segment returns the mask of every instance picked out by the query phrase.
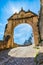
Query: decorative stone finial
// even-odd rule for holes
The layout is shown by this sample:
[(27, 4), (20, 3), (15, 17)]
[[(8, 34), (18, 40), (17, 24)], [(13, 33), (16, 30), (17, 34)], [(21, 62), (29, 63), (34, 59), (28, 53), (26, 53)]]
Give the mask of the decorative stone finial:
[(30, 9), (27, 10), (30, 11)]
[(23, 11), (23, 7), (21, 7), (21, 11)]

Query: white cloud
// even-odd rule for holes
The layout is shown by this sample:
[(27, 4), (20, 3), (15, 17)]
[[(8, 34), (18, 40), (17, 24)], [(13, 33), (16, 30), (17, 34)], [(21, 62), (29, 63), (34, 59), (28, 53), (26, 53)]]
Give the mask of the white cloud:
[[(32, 32), (32, 30), (31, 26), (27, 25), (29, 24), (24, 25), (26, 24), (21, 24), (21, 26), (17, 26), (15, 29), (14, 34), (15, 32), (14, 37), (14, 39), (17, 39), (18, 41), (18, 39), (23, 42), (23, 40), (28, 39), (30, 36)], [(22, 26), (23, 26), (23, 27), (22, 28)]]
[(21, 29), (20, 28), (20, 32), (24, 31), (28, 32), (26, 31), (30, 31), (31, 28), (27, 29), (29, 28), (25, 27)]
[(6, 24), (7, 23), (2, 24), (4, 23), (0, 23), (0, 26), (4, 27)]
[(18, 33), (18, 30), (20, 34), (22, 31), (28, 31), (29, 32), (31, 28), (32, 31), (32, 27), (30, 25), (23, 23), (25, 24), (21, 24), (16, 27), (15, 30), (17, 30)]
[(14, 43), (15, 42), (18, 44), (23, 44), (25, 40), (25, 38), (21, 37), (22, 38), (14, 39)]
[(3, 33), (5, 28), (5, 24), (1, 23), (0, 24), (0, 34), (3, 34), (1, 33), (5, 34)]
[(16, 33), (15, 32), (14, 37), (20, 37), (24, 34), (22, 33)]
[(19, 11), (19, 9), (15, 6), (14, 5), (11, 1), (10, 1), (6, 4), (7, 5), (2, 8), (2, 12), (6, 13), (6, 15), (10, 15), (14, 14), (14, 13)]
[(17, 10), (13, 5), (11, 10), (13, 13), (18, 12), (19, 12), (18, 8)]
[(3, 32), (0, 32), (0, 35), (3, 35)]

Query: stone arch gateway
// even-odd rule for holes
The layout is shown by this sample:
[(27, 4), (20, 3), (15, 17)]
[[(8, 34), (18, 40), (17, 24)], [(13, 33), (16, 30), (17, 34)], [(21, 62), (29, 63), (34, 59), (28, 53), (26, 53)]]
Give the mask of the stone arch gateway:
[(10, 48), (8, 47), (12, 47), (16, 46), (14, 45), (19, 46), (15, 44), (14, 41), (13, 36), (14, 32), (14, 28), (18, 25), (22, 23), (26, 23), (31, 25), (32, 26), (34, 35), (35, 45), (38, 45), (39, 43), (39, 35), (38, 24), (38, 20), (39, 16), (31, 11), (30, 10), (28, 11), (27, 12), (22, 9), (21, 10), (19, 13), (16, 13), (9, 18), (8, 20), (8, 24), (6, 26), (4, 36), (4, 41), (8, 35), (10, 37), (7, 43), (7, 47)]

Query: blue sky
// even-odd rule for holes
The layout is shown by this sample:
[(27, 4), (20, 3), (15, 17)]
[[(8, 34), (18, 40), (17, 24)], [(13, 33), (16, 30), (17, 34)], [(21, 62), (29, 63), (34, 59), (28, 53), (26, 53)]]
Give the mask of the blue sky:
[[(38, 12), (40, 9), (40, 0), (0, 0), (0, 40), (4, 39), (3, 38), (5, 27), (5, 26), (8, 21), (7, 20), (10, 16), (16, 12), (19, 12), (21, 9), (22, 6), (25, 11), (26, 11), (30, 10), (37, 14), (38, 14)], [(27, 25), (27, 27), (28, 27), (28, 26)], [(23, 26), (23, 28), (24, 28), (24, 27)]]
[[(26, 39), (27, 41), (33, 32), (33, 29), (32, 28), (29, 24), (23, 23), (24, 24), (19, 24), (19, 25), (15, 27), (14, 32), (14, 42), (22, 45), (25, 41)], [(32, 42), (34, 42), (33, 40)]]

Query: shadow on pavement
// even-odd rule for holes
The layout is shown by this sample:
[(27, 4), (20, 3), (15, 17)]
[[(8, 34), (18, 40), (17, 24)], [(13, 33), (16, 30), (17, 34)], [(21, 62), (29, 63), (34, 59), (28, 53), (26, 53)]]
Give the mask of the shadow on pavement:
[(8, 54), (11, 49), (6, 50), (0, 51), (0, 65), (35, 65), (34, 60), (34, 58), (32, 57), (12, 57), (8, 55)]

